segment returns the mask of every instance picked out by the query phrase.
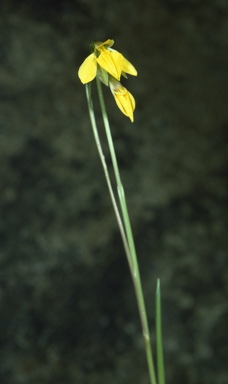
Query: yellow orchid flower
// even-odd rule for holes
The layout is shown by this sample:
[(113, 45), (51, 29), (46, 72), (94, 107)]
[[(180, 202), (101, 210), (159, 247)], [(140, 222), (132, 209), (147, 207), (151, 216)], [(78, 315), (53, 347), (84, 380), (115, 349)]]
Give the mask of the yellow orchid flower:
[(133, 65), (119, 52), (111, 48), (114, 44), (114, 40), (109, 39), (103, 42), (96, 42), (92, 44), (93, 51), (84, 61), (79, 68), (78, 75), (82, 83), (86, 84), (92, 81), (97, 76), (101, 82), (110, 87), (118, 107), (122, 113), (129, 117), (132, 122), (134, 121), (133, 113), (135, 108), (135, 100), (131, 93), (126, 88), (121, 85), (120, 80), (121, 75), (127, 77), (126, 73), (137, 77), (137, 72)]
[[(97, 73), (101, 80), (102, 81), (105, 76), (99, 76), (102, 71), (106, 72), (114, 78), (120, 80), (121, 75), (130, 74), (137, 77), (137, 72), (133, 65), (120, 53), (117, 51), (112, 49), (111, 47), (114, 43), (114, 40), (109, 39), (104, 42), (95, 42), (93, 45), (93, 52), (87, 57), (79, 68), (78, 75), (82, 83), (85, 84), (93, 80), (96, 77)], [(104, 85), (108, 85), (106, 81)]]
[(110, 79), (109, 83), (111, 91), (112, 92), (118, 107), (124, 115), (128, 116), (133, 123), (134, 119), (133, 113), (135, 109), (135, 104), (136, 106), (135, 100), (132, 94), (124, 87), (123, 87), (121, 83), (115, 79)]

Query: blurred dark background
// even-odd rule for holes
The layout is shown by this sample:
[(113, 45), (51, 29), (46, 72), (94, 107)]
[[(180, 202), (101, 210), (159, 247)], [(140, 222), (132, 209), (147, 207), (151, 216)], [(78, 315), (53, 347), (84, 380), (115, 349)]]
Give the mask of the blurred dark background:
[[(123, 82), (135, 97), (137, 105), (134, 125), (117, 108), (108, 88), (104, 90), (122, 176), (126, 191), (148, 308), (152, 338), (154, 342), (154, 300), (156, 279), (160, 276), (162, 287), (164, 343), (167, 383), (184, 384), (224, 384), (228, 382), (226, 329), (227, 323), (227, 191), (226, 186), (228, 113), (227, 109), (228, 57), (228, 4), (226, 0), (127, 0), (123, 1), (55, 0), (2, 0), (0, 4), (0, 188), (1, 192), (0, 251), (0, 384), (108, 384), (149, 383), (140, 327), (133, 289), (124, 253), (95, 146), (88, 116), (84, 87), (77, 77), (77, 69), (89, 52), (89, 44), (95, 40), (115, 39), (115, 49), (122, 52), (138, 69), (138, 77)], [(104, 127), (100, 124), (101, 135)]]

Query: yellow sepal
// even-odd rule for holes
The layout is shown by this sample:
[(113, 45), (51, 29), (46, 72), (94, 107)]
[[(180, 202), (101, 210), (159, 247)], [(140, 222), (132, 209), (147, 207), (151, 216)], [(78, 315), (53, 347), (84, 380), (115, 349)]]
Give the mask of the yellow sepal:
[(97, 66), (96, 57), (94, 53), (92, 53), (87, 57), (81, 65), (78, 72), (78, 75), (82, 83), (85, 84), (93, 80), (96, 76), (97, 70)]
[(117, 80), (120, 80), (123, 64), (123, 55), (116, 51), (110, 51), (104, 48), (101, 48), (99, 57), (96, 59), (101, 68), (102, 68), (106, 71)]
[(95, 45), (96, 49), (101, 50), (99, 49), (105, 46), (106, 47), (110, 47), (114, 44), (114, 40), (110, 39), (109, 39), (104, 42), (96, 42)]

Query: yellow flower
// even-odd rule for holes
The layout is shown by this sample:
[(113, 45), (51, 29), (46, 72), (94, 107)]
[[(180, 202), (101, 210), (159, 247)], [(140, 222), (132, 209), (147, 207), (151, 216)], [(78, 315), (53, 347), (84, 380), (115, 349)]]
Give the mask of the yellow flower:
[(135, 109), (135, 100), (132, 94), (124, 87), (122, 85), (120, 82), (114, 79), (110, 79), (109, 85), (115, 99), (116, 103), (118, 107), (124, 115), (128, 116), (133, 123), (134, 119), (133, 113)]
[(137, 72), (133, 65), (119, 52), (111, 48), (114, 43), (114, 40), (109, 39), (103, 42), (96, 42), (92, 44), (93, 51), (84, 61), (79, 68), (78, 75), (82, 83), (85, 84), (91, 82), (97, 76), (101, 82), (110, 87), (112, 93), (118, 107), (122, 113), (129, 117), (133, 123), (134, 119), (133, 113), (135, 108), (135, 100), (131, 93), (126, 88), (121, 85), (120, 80), (121, 75), (127, 78), (127, 73), (137, 77)]
[[(121, 75), (130, 74), (137, 77), (137, 72), (133, 65), (120, 53), (117, 51), (112, 49), (111, 47), (114, 43), (114, 40), (109, 39), (104, 42), (97, 42), (93, 44), (93, 48), (94, 52), (87, 57), (79, 68), (78, 75), (82, 83), (85, 84), (91, 81), (96, 77), (97, 73), (104, 71), (116, 79), (120, 80)], [(102, 81), (104, 76), (101, 76), (101, 81)]]

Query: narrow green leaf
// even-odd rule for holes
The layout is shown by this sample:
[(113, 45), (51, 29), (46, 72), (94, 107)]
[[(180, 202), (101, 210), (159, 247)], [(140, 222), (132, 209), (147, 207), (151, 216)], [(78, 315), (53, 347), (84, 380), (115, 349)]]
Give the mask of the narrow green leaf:
[(158, 382), (160, 384), (165, 384), (165, 378), (164, 361), (163, 351), (162, 330), (162, 323), (161, 302), (161, 298), (160, 283), (160, 279), (157, 279), (156, 296), (156, 337), (157, 357), (157, 362)]

